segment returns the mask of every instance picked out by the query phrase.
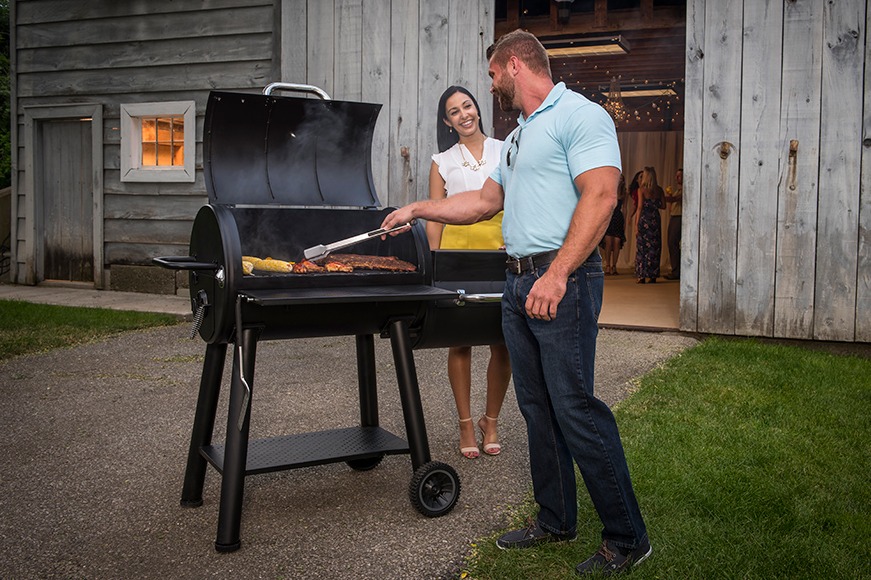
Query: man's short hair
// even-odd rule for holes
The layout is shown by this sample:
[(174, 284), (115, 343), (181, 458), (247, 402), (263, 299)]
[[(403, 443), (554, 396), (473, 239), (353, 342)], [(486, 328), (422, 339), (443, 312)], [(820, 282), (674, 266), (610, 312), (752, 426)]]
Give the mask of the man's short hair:
[(504, 67), (510, 57), (515, 56), (526, 64), (531, 71), (540, 75), (552, 76), (548, 56), (546, 50), (537, 38), (532, 33), (517, 29), (502, 36), (492, 45), (487, 50), (487, 58), (499, 67)]

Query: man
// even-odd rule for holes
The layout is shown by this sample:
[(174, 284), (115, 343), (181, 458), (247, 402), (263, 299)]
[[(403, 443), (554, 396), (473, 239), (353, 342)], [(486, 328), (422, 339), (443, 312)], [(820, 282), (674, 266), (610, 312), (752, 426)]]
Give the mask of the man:
[(382, 225), (388, 228), (419, 217), (445, 223), (466, 224), (489, 218), (504, 207), (503, 232), (509, 259), (502, 305), (503, 330), (512, 363), (517, 400), (527, 424), (530, 463), (538, 516), (528, 527), (505, 534), (496, 543), (501, 549), (526, 548), (545, 542), (573, 540), (576, 536), (577, 502), (573, 459), (577, 463), (603, 526), (601, 548), (576, 568), (581, 575), (601, 570), (607, 574), (623, 572), (652, 553), (643, 520), (637, 504), (614, 417), (607, 406), (592, 394), (598, 312), (601, 307), (604, 276), (597, 248), (612, 214), (620, 172), (620, 155), (613, 121), (601, 107), (553, 82), (546, 51), (534, 35), (518, 30), (501, 37), (488, 53), (492, 90), (503, 110), (520, 109), (519, 126), (506, 139), (499, 164), (480, 190), (459, 193), (440, 201), (418, 201), (388, 214)]
[(667, 242), (669, 253), (669, 258), (671, 265), (671, 273), (664, 277), (669, 280), (680, 280), (680, 264), (681, 252), (680, 248), (681, 238), (682, 216), (682, 167), (675, 174), (676, 185), (674, 191), (666, 192), (665, 201), (670, 204), (670, 218), (667, 230)]

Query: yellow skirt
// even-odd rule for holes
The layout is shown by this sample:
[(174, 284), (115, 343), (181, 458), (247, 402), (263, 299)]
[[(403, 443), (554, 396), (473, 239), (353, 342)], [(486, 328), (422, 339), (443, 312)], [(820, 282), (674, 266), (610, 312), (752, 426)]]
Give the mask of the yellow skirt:
[(469, 225), (445, 225), (441, 238), (440, 249), (462, 249), (497, 250), (504, 246), (502, 235), (502, 221), (503, 213), (501, 211), (492, 218), (488, 220)]

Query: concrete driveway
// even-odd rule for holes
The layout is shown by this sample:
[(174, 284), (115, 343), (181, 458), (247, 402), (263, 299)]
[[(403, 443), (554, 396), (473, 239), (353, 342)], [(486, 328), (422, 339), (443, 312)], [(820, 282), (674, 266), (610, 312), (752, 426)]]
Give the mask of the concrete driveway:
[[(499, 420), (503, 454), (469, 461), (459, 455), (456, 416), (447, 380), (444, 351), (416, 351), (415, 355), (432, 458), (452, 465), (460, 475), (462, 490), (456, 509), (442, 518), (424, 518), (410, 505), (407, 489), (412, 473), (409, 455), (389, 456), (373, 471), (356, 472), (341, 463), (247, 477), (239, 552), (221, 554), (214, 550), (221, 476), (209, 468), (202, 507), (192, 509), (179, 506), (188, 443), (205, 347), (201, 340), (188, 340), (188, 324), (130, 333), (88, 345), (0, 362), (4, 403), (0, 415), (4, 448), (0, 464), (0, 578), (367, 578), (453, 578), (473, 542), (506, 526), (508, 512), (528, 497), (529, 484), (525, 429), (511, 390)], [(359, 419), (353, 337), (334, 337), (260, 343), (253, 386), (251, 438), (355, 426)], [(695, 339), (677, 334), (603, 330), (600, 335), (597, 368), (597, 393), (611, 405), (630, 393), (632, 380), (695, 343)], [(389, 341), (376, 339), (381, 425), (404, 439), (405, 432)], [(485, 349), (476, 349), (473, 404), (483, 412)], [(228, 359), (215, 436), (220, 443), (225, 432)], [(599, 535), (599, 524), (581, 525), (580, 534)]]

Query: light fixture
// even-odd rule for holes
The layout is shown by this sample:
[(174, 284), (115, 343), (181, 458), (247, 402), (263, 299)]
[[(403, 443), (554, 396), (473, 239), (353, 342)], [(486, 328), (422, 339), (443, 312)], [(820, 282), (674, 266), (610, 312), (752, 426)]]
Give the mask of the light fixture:
[(569, 24), (571, 10), (570, 6), (575, 0), (554, 0), (557, 5), (557, 12), (558, 22), (561, 24)]
[[(627, 86), (621, 87), (621, 94), (623, 98), (646, 97), (677, 96), (677, 94), (671, 86), (663, 85), (638, 85), (634, 86)], [(603, 96), (608, 97), (611, 89), (606, 90), (600, 86), (599, 89)]]
[(612, 77), (609, 92), (607, 96), (607, 100), (603, 106), (613, 119), (616, 125), (628, 118), (628, 112), (625, 107), (621, 97), (621, 89), (616, 77)]
[(549, 58), (562, 57), (608, 55), (627, 54), (630, 50), (630, 46), (627, 40), (621, 35), (597, 36), (557, 35), (559, 36), (539, 37), (540, 41), (547, 51)]

